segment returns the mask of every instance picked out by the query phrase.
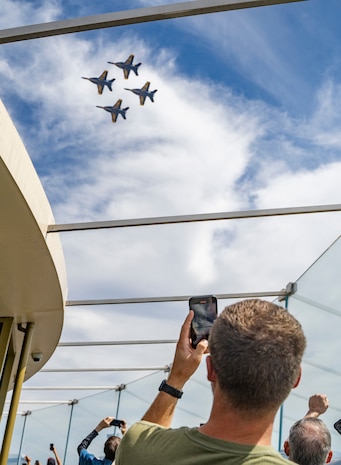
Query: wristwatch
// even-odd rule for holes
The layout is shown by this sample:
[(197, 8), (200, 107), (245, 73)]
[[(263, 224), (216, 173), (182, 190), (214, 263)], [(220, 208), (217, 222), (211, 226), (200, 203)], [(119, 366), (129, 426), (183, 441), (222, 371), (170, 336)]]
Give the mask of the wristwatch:
[(160, 385), (159, 387), (159, 391), (163, 391), (169, 394), (174, 397), (178, 398), (179, 399), (182, 397), (183, 393), (183, 391), (177, 389), (167, 384), (166, 380), (163, 380)]

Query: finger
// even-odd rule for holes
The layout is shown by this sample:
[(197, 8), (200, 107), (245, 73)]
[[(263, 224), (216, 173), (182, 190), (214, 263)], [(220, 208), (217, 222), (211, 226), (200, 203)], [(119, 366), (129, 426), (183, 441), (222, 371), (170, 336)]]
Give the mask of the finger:
[(184, 339), (189, 339), (191, 321), (192, 321), (194, 314), (195, 313), (191, 310), (190, 310), (181, 328), (180, 335), (179, 339), (181, 340)]
[(196, 350), (196, 352), (200, 354), (201, 355), (205, 354), (203, 353), (208, 353), (208, 341), (206, 339), (202, 339), (197, 345)]

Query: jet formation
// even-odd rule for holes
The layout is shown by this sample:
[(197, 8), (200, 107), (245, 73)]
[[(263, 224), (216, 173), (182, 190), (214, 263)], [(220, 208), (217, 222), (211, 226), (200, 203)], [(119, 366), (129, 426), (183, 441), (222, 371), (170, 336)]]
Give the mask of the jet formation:
[[(98, 94), (102, 95), (105, 86), (110, 91), (112, 91), (112, 85), (115, 80), (115, 78), (108, 80), (107, 78), (108, 74), (108, 70), (104, 70), (99, 77), (81, 77), (97, 85)], [(138, 70), (142, 63), (133, 64), (134, 55), (130, 55), (125, 62), (109, 62), (107, 63), (112, 64), (123, 70), (124, 79), (128, 79), (131, 71), (133, 71), (137, 77), (138, 75)], [(126, 119), (126, 112), (130, 107), (121, 108), (122, 103), (122, 99), (118, 99), (116, 103), (112, 106), (100, 106), (96, 105), (96, 107), (111, 113), (113, 124), (117, 121), (118, 115), (121, 115), (123, 119)], [(143, 106), (147, 97), (154, 103), (154, 95), (158, 90), (149, 91), (150, 82), (148, 80), (142, 88), (133, 88), (135, 89), (123, 88), (139, 96), (140, 105)]]

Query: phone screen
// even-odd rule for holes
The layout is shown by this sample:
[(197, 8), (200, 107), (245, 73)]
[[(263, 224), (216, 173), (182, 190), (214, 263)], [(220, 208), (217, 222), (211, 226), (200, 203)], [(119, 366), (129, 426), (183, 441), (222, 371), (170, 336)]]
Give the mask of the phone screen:
[(334, 425), (334, 427), (339, 434), (341, 434), (341, 419), (337, 421)]
[(217, 316), (217, 301), (216, 297), (212, 296), (199, 296), (197, 297), (191, 297), (189, 300), (189, 305), (190, 309), (194, 311), (194, 317), (191, 323), (191, 333), (192, 347), (195, 348), (199, 342), (203, 339), (208, 339), (210, 331), (212, 327), (213, 323)]

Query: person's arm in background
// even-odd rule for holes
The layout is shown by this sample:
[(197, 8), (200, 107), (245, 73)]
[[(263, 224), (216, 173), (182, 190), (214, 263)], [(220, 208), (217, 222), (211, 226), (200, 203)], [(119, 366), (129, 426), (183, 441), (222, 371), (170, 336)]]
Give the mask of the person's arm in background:
[(111, 426), (110, 424), (114, 418), (115, 417), (107, 417), (103, 419), (102, 419), (95, 429), (86, 436), (78, 446), (77, 449), (79, 456), (80, 454), (82, 449), (87, 449), (92, 441), (99, 433), (102, 429), (107, 428)]
[(309, 399), (308, 406), (308, 411), (304, 417), (305, 418), (310, 417), (314, 418), (318, 418), (321, 414), (325, 413), (329, 406), (329, 402), (327, 396), (324, 394), (314, 394), (316, 395), (312, 395)]
[(55, 447), (54, 445), (52, 449), (51, 449), (55, 456), (56, 461), (57, 465), (63, 465), (61, 460)]
[(31, 465), (31, 458), (30, 457), (26, 455), (24, 458), (27, 464), (27, 465)]
[[(203, 355), (207, 350), (208, 341), (204, 340), (200, 341), (196, 349), (192, 348), (190, 340), (190, 327), (194, 314), (191, 310), (182, 326), (170, 374), (167, 380), (167, 384), (181, 392), (184, 385), (197, 369), (200, 364)], [(170, 427), (173, 417), (178, 398), (171, 395), (161, 390), (141, 420), (148, 421), (166, 427)]]

